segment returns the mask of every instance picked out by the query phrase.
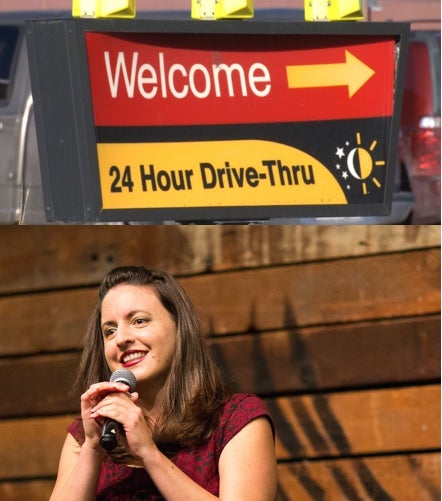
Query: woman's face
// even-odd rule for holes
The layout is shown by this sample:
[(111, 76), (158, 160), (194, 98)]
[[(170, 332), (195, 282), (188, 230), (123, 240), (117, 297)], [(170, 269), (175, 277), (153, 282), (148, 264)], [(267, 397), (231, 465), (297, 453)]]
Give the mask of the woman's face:
[[(149, 383), (149, 389), (158, 391), (164, 383), (171, 366), (176, 346), (176, 324), (168, 311), (164, 308), (152, 287), (128, 285), (123, 284), (113, 288), (107, 293), (102, 302), (101, 319), (101, 325), (104, 343), (105, 357), (109, 367), (112, 372), (118, 369), (129, 369), (134, 373), (138, 384), (145, 381)], [(137, 386), (137, 390), (142, 389)]]

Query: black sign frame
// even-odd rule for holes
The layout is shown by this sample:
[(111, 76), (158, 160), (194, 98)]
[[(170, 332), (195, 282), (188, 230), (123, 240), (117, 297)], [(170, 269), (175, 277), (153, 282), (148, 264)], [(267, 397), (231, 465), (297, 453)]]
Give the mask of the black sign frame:
[[(227, 20), (211, 22), (188, 20), (51, 19), (26, 21), (26, 31), (42, 180), (47, 220), (51, 222), (141, 222), (158, 224), (168, 221), (205, 223), (239, 221), (250, 222), (277, 219), (321, 217), (384, 216), (390, 214), (392, 201), (394, 174), (396, 164), (401, 105), (403, 93), (406, 57), (410, 27), (408, 23), (392, 23), (340, 22), (314, 23), (287, 21), (233, 21)], [(102, 209), (101, 189), (98, 168), (97, 147), (86, 51), (85, 34), (90, 31), (108, 33), (170, 33), (225, 34), (256, 34), (266, 36), (274, 34), (307, 35), (313, 37), (324, 36), (368, 36), (393, 36), (396, 42), (397, 58), (395, 76), (393, 114), (387, 137), (388, 148), (387, 171), (382, 202), (373, 204), (325, 205), (286, 205), (264, 206), (153, 208), (132, 209)]]

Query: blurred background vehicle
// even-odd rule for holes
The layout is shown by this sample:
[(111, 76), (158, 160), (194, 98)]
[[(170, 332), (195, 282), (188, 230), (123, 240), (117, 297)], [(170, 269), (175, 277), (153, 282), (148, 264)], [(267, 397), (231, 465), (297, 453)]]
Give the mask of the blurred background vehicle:
[(412, 31), (408, 49), (407, 65), (399, 142), (399, 160), (402, 178), (402, 189), (412, 191), (414, 198), (413, 209), (411, 217), (411, 223), (422, 224), (439, 223), (441, 210), (440, 199), (441, 157), (441, 68), (440, 31), (432, 30)]
[(23, 23), (26, 13), (0, 13), (0, 171), (0, 224), (21, 223), (33, 224), (45, 222), (36, 135), (26, 46), (24, 38), (24, 28)]

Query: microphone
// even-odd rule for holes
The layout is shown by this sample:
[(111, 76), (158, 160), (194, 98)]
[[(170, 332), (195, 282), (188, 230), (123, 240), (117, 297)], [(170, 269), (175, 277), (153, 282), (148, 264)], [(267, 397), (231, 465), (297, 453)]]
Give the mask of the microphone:
[[(112, 451), (118, 444), (118, 436), (121, 431), (121, 425), (117, 422), (111, 419), (106, 419), (106, 420), (102, 429), (100, 440), (100, 445), (108, 452)], [(124, 369), (120, 369), (113, 372), (110, 378), (110, 382), (116, 382), (123, 383), (130, 387), (130, 393), (135, 389), (136, 383), (136, 379), (134, 375), (130, 370)]]

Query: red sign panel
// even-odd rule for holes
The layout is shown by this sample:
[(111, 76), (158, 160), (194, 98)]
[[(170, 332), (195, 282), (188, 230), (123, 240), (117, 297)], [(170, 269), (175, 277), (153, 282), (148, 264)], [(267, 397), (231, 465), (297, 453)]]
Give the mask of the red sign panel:
[(393, 93), (395, 74), (394, 40), (390, 37), (371, 39), (363, 36), (347, 37), (337, 35), (321, 37), (316, 41), (304, 35), (273, 35), (270, 47), (263, 36), (234, 34), (227, 38), (215, 34), (202, 38), (197, 34), (120, 34), (97, 33), (85, 33), (88, 56), (93, 107), (96, 126), (157, 126), (299, 122), (392, 116), (393, 110)]

